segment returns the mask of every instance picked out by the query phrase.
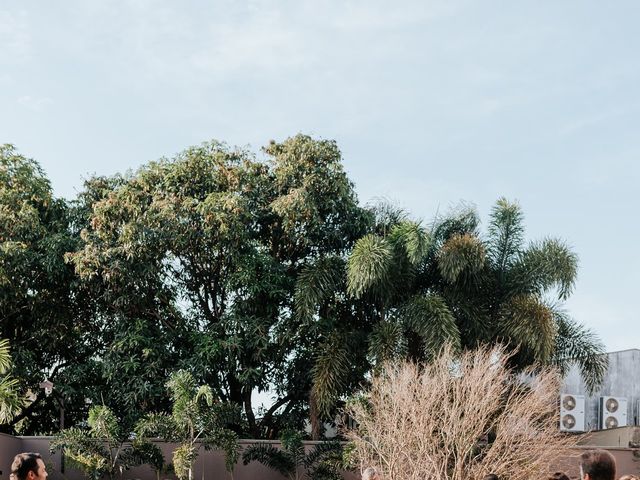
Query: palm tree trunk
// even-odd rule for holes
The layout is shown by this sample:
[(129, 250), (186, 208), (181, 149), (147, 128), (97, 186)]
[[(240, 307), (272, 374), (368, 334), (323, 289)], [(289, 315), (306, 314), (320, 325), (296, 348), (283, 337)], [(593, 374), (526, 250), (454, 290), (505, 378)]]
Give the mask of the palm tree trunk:
[(312, 440), (321, 440), (322, 429), (321, 431), (322, 426), (320, 416), (320, 412), (317, 403), (316, 396), (312, 387), (309, 394), (309, 411), (311, 430), (311, 436)]

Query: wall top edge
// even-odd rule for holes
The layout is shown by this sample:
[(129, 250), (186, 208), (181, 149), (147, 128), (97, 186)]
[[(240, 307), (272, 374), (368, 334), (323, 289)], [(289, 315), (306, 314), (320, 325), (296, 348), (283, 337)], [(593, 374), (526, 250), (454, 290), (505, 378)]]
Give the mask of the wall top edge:
[[(240, 439), (237, 441), (241, 444), (281, 444), (280, 440), (249, 439)], [(2, 435), (12, 438), (22, 439), (41, 440), (51, 440), (55, 438), (55, 436), (13, 436), (8, 434), (0, 433)], [(313, 445), (322, 444), (326, 441), (320, 441), (304, 440), (302, 444), (309, 445)], [(150, 438), (151, 441), (161, 443), (181, 443), (179, 442), (167, 441), (163, 439), (159, 438)], [(346, 444), (346, 441), (340, 441), (340, 443)], [(203, 444), (203, 442), (199, 441), (195, 443)], [(327, 441), (331, 441), (334, 439), (327, 439)]]

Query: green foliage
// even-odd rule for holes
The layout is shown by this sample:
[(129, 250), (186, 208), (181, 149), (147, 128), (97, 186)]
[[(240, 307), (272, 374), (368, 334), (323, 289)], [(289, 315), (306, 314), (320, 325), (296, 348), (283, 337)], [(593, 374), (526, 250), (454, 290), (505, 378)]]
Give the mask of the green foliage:
[(87, 421), (89, 428), (85, 430), (77, 427), (73, 427), (62, 431), (51, 441), (50, 448), (52, 453), (58, 450), (62, 450), (65, 456), (72, 465), (84, 472), (91, 478), (97, 480), (106, 475), (111, 479), (117, 476), (122, 477), (123, 472), (132, 467), (144, 464), (148, 464), (158, 471), (163, 468), (163, 458), (162, 453), (158, 447), (141, 439), (129, 441), (114, 413), (107, 406), (95, 406), (90, 409)]
[(19, 381), (11, 376), (9, 373), (12, 367), (12, 363), (10, 353), (10, 347), (7, 338), (0, 340), (0, 424), (7, 423), (11, 421), (21, 410), (25, 405), (25, 400), (19, 392)]
[(404, 333), (404, 325), (394, 319), (380, 321), (376, 324), (370, 336), (369, 354), (375, 365), (380, 365), (389, 360), (396, 358), (403, 358), (408, 353), (407, 339)]
[(257, 461), (274, 470), (286, 477), (292, 479), (296, 479), (296, 469), (297, 465), (295, 459), (285, 451), (268, 444), (257, 444), (247, 447), (243, 452), (243, 463), (246, 465), (252, 461)]
[(222, 405), (216, 404), (211, 388), (204, 385), (198, 386), (192, 374), (183, 370), (172, 373), (167, 385), (172, 402), (172, 415), (160, 414), (149, 414), (136, 424), (136, 436), (141, 439), (155, 436), (181, 443), (173, 454), (174, 471), (180, 480), (191, 479), (193, 466), (202, 444), (205, 448), (222, 448), (226, 454), (225, 464), (228, 471), (232, 472), (237, 462), (239, 454), (238, 438), (236, 433), (225, 427), (230, 422), (232, 413)]
[[(10, 145), (0, 146), (0, 337), (11, 341), (13, 362), (12, 376), (20, 379), (21, 388), (30, 389), (37, 397), (19, 413), (17, 408), (4, 411), (4, 420), (10, 424), (2, 429), (11, 432), (18, 421), (26, 428), (26, 432), (46, 432), (56, 428), (58, 413), (52, 397), (46, 399), (38, 384), (47, 377), (56, 383), (58, 392), (65, 392), (66, 382), (61, 381), (60, 373), (70, 364), (81, 365), (97, 350), (93, 317), (87, 313), (86, 297), (75, 281), (72, 268), (64, 262), (64, 253), (75, 249), (77, 240), (69, 230), (69, 208), (65, 201), (53, 197), (50, 183), (38, 163), (21, 155)], [(66, 414), (70, 422), (79, 421), (84, 413), (84, 396), (71, 396), (66, 399)], [(6, 377), (1, 385), (5, 396), (15, 390), (16, 383)], [(21, 401), (14, 395), (9, 395), (15, 408)], [(38, 418), (37, 425), (31, 425), (28, 419), (33, 416)]]
[(589, 390), (592, 394), (599, 385), (607, 370), (608, 364), (606, 355), (603, 355), (604, 345), (594, 332), (579, 324), (568, 316), (566, 312), (552, 304), (550, 309), (555, 318), (557, 329), (557, 337), (556, 348), (553, 354), (552, 363), (558, 367), (563, 374), (567, 372), (569, 366), (575, 362), (578, 366)]
[(459, 351), (461, 346), (461, 338), (459, 328), (453, 315), (443, 298), (436, 294), (429, 294), (422, 296), (415, 296), (404, 304), (400, 312), (400, 316), (406, 328), (419, 337), (423, 346), (423, 351), (417, 356), (431, 358), (439, 352), (444, 344), (450, 344), (454, 350)]
[(307, 476), (313, 480), (337, 480), (342, 478), (341, 471), (345, 469), (342, 460), (342, 447), (339, 442), (329, 441), (316, 444), (313, 449), (306, 453), (301, 435), (296, 431), (285, 430), (281, 437), (281, 448), (263, 443), (249, 446), (243, 452), (242, 458), (245, 465), (253, 461), (257, 461), (281, 474), (291, 480), (298, 480)]
[(10, 348), (8, 339), (2, 339), (0, 342), (0, 374), (6, 374), (10, 369), (12, 365), (10, 353)]
[(176, 448), (173, 453), (173, 460), (174, 470), (177, 477), (182, 480), (192, 477), (192, 472), (193, 464), (197, 458), (198, 454), (198, 447), (185, 443)]
[(388, 286), (392, 280), (393, 250), (391, 245), (382, 238), (372, 234), (370, 234), (358, 240), (349, 258), (348, 274), (347, 275), (349, 293), (356, 298), (360, 298), (366, 290), (379, 286), (379, 290), (383, 291)]
[(419, 223), (408, 221), (403, 221), (394, 225), (391, 229), (389, 236), (389, 241), (394, 247), (403, 249), (407, 259), (413, 265), (418, 265), (427, 256), (431, 240), (426, 230), (421, 227)]
[(341, 287), (344, 282), (344, 262), (342, 258), (336, 256), (320, 257), (313, 263), (304, 267), (297, 278), (295, 296), (295, 303), (296, 311), (301, 318), (308, 319), (312, 317), (315, 312), (317, 307)]
[(438, 266), (440, 273), (445, 280), (450, 283), (454, 283), (459, 280), (462, 274), (466, 272), (472, 275), (477, 273), (484, 267), (485, 261), (485, 249), (480, 240), (474, 236), (468, 234), (457, 234), (449, 238), (440, 249), (438, 253)]
[(517, 256), (522, 249), (524, 240), (523, 214), (519, 206), (515, 203), (510, 202), (504, 198), (500, 198), (496, 203), (491, 212), (488, 227), (489, 238), (488, 247), (488, 251), (493, 265), (500, 271), (504, 271), (511, 267), (511, 263)]
[[(66, 423), (76, 425), (86, 417), (85, 397), (107, 406), (120, 421), (121, 431), (130, 431), (141, 417), (166, 438), (210, 438), (227, 451), (227, 461), (234, 465), (236, 435), (276, 438), (283, 428), (301, 428), (308, 416), (316, 438), (323, 420), (333, 421), (338, 404), (362, 384), (383, 360), (402, 357), (428, 361), (444, 342), (462, 350), (487, 342), (503, 342), (513, 350), (512, 363), (519, 368), (535, 363), (565, 366), (575, 358), (591, 386), (597, 384), (604, 373), (603, 348), (594, 335), (560, 312), (555, 302), (567, 299), (576, 283), (577, 257), (563, 241), (551, 238), (526, 243), (523, 213), (517, 203), (500, 198), (491, 212), (485, 235), (475, 209), (465, 206), (438, 218), (427, 228), (387, 202), (362, 209), (343, 167), (341, 154), (335, 142), (298, 135), (266, 146), (260, 159), (250, 152), (212, 141), (145, 165), (126, 175), (90, 178), (73, 202), (56, 199), (40, 166), (7, 145), (0, 149), (0, 338), (8, 338), (13, 346), (13, 376), (0, 380), (0, 395), (15, 402), (16, 377), (38, 397), (10, 420), (12, 430), (19, 421), (23, 433), (56, 431), (59, 403), (64, 400)], [(259, 413), (253, 403), (254, 392), (274, 392), (274, 406)], [(37, 384), (48, 376), (56, 385), (53, 396), (44, 398)], [(208, 431), (209, 417), (217, 417), (219, 429)]]
[(352, 367), (350, 356), (350, 351), (347, 339), (343, 337), (337, 332), (332, 332), (321, 344), (318, 349), (313, 370), (313, 388), (312, 392), (318, 404), (318, 408), (326, 417), (338, 398), (338, 393), (344, 391), (347, 384)]
[[(190, 148), (175, 157), (149, 163), (130, 176), (89, 180), (77, 206), (83, 246), (66, 256), (95, 299), (95, 308), (101, 318), (109, 319), (103, 330), (107, 349), (102, 364), (107, 402), (134, 421), (137, 415), (169, 407), (169, 399), (159, 390), (175, 367), (187, 366), (201, 383), (209, 385), (216, 397), (241, 407), (245, 418), (233, 427), (255, 437), (276, 434), (280, 427), (276, 410), (256, 419), (251, 393), (275, 387), (279, 397), (276, 403), (292, 412), (302, 412), (312, 384), (311, 368), (296, 368), (314, 355), (316, 345), (304, 345), (302, 328), (323, 301), (332, 301), (334, 287), (341, 282), (340, 277), (321, 273), (323, 258), (327, 267), (341, 260), (355, 240), (367, 230), (368, 214), (358, 206), (353, 189), (341, 165), (341, 155), (335, 143), (299, 135), (279, 143), (273, 142), (265, 148), (266, 162), (257, 161), (249, 152), (213, 142)], [(297, 280), (304, 273), (318, 295), (312, 298)], [(297, 414), (296, 424), (301, 425), (304, 418)]]
[[(374, 304), (374, 329), (366, 329), (369, 336), (369, 354), (377, 362), (387, 359), (407, 356), (414, 360), (428, 360), (447, 342), (456, 350), (473, 347), (479, 344), (501, 342), (510, 347), (512, 365), (521, 369), (531, 365), (561, 365), (565, 370), (570, 362), (578, 362), (587, 383), (592, 386), (600, 382), (604, 373), (603, 346), (590, 332), (557, 314), (553, 299), (565, 300), (574, 287), (577, 269), (577, 257), (561, 240), (549, 239), (525, 245), (524, 217), (518, 204), (501, 198), (492, 210), (486, 237), (479, 235), (479, 218), (473, 209), (464, 207), (434, 221), (431, 232), (415, 233), (419, 227), (408, 222), (405, 216), (383, 216), (383, 226), (359, 240), (350, 255), (347, 268), (348, 292), (354, 299), (371, 298)], [(395, 225), (389, 223), (388, 218), (394, 219)], [(580, 354), (578, 345), (584, 349)]]

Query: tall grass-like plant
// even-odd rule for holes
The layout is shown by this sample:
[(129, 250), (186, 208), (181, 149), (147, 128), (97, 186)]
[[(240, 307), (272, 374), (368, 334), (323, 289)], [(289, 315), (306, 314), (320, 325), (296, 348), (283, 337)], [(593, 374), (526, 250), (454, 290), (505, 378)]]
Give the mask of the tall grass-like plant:
[(381, 470), (386, 480), (478, 480), (490, 473), (512, 480), (525, 480), (545, 477), (554, 460), (568, 453), (568, 448), (576, 444), (578, 437), (561, 434), (558, 428), (557, 398), (560, 378), (555, 370), (538, 370), (534, 376), (516, 376), (508, 366), (508, 356), (502, 347), (478, 349), (457, 355), (447, 346), (431, 364), (423, 365), (407, 362), (388, 364), (373, 378), (370, 390), (349, 403), (349, 412), (358, 426), (346, 432), (352, 443), (352, 456), (362, 469), (372, 465)]

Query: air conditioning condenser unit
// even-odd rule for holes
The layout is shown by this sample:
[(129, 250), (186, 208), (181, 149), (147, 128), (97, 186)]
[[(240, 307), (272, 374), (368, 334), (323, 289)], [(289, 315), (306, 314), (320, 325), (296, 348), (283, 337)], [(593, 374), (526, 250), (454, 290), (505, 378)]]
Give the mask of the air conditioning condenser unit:
[(608, 429), (627, 426), (627, 398), (608, 396), (600, 397), (600, 429)]
[(581, 432), (585, 431), (585, 398), (583, 395), (565, 394), (561, 394), (560, 399), (560, 431), (573, 432)]

